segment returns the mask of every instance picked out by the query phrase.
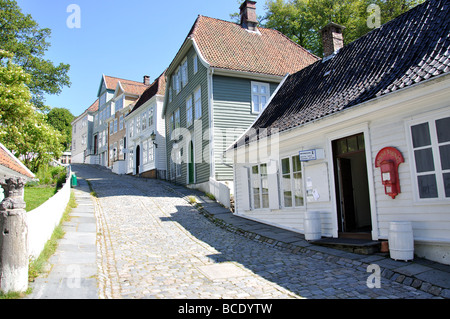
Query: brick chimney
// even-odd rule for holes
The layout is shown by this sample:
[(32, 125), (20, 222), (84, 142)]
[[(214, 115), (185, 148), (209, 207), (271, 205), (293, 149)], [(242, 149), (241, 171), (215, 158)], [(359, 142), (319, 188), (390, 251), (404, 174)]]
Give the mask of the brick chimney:
[(246, 0), (240, 7), (240, 17), (241, 23), (240, 23), (242, 27), (247, 29), (250, 31), (257, 31), (257, 26), (258, 24), (256, 12), (256, 1), (252, 1)]
[(322, 36), (323, 46), (324, 57), (327, 57), (331, 55), (335, 52), (340, 49), (344, 47), (343, 31), (345, 27), (332, 22), (330, 22), (320, 31)]
[(150, 76), (146, 75), (143, 77), (143, 83), (146, 85), (150, 85)]

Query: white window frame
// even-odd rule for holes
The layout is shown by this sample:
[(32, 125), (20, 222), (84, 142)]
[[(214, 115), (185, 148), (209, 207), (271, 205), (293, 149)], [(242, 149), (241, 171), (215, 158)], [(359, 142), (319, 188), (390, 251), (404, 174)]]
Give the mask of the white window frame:
[(193, 57), (193, 72), (195, 75), (198, 71), (198, 57), (196, 53)]
[(194, 119), (197, 120), (201, 118), (202, 116), (202, 100), (201, 87), (199, 86), (194, 92)]
[(181, 85), (183, 89), (188, 83), (188, 62), (187, 57), (186, 57), (181, 64), (180, 68), (181, 72)]
[[(304, 186), (303, 173), (304, 168), (302, 162), (300, 162), (300, 171), (294, 171), (293, 158), (299, 156), (298, 154), (294, 154), (289, 156), (285, 156), (280, 159), (280, 175), (279, 173), (280, 181), (280, 191), (281, 203), (282, 207), (287, 209), (305, 207), (305, 199), (306, 199)], [(295, 197), (295, 193), (296, 189), (295, 184), (294, 174), (298, 174), (299, 172), (301, 175), (301, 183), (300, 181), (301, 188), (301, 192), (303, 201), (302, 205), (296, 205)], [(284, 186), (284, 182), (283, 177), (289, 174), (290, 179), (291, 201), (292, 201), (291, 206), (286, 206), (285, 201), (284, 190), (285, 192)], [(289, 173), (283, 173), (283, 160), (287, 159), (289, 160)]]
[[(251, 204), (252, 210), (261, 210), (270, 209), (270, 204), (269, 187), (268, 182), (269, 178), (267, 170), (268, 164), (266, 163), (261, 163), (259, 164), (251, 165), (250, 170), (250, 175), (251, 197)], [(255, 202), (255, 197), (254, 182), (258, 182), (259, 194), (257, 194), (259, 197), (259, 207), (256, 207)], [(267, 181), (267, 193), (263, 191), (263, 176)], [(266, 173), (264, 177), (261, 173), (261, 167), (265, 165), (266, 167)], [(265, 195), (267, 195), (267, 205), (265, 208), (263, 197)], [(253, 168), (258, 166), (258, 173), (257, 175), (253, 173)]]
[(193, 111), (193, 106), (192, 97), (190, 94), (189, 96), (186, 100), (186, 126), (187, 128), (191, 126), (193, 123), (194, 116)]
[[(261, 82), (251, 81), (251, 97), (252, 113), (258, 114), (259, 113), (263, 111), (267, 104), (270, 98), (270, 84), (268, 83)], [(259, 92), (260, 91), (260, 87), (264, 87), (267, 93), (263, 93)], [(255, 97), (258, 97), (258, 108), (256, 108), (255, 101)], [(261, 98), (263, 97), (265, 98), (265, 102), (263, 105), (261, 102)], [(258, 87), (258, 92), (254, 92), (254, 86)]]
[[(446, 197), (445, 191), (443, 173), (450, 173), (450, 169), (442, 169), (440, 151), (439, 147), (441, 146), (450, 145), (450, 141), (448, 142), (439, 143), (438, 141), (436, 129), (436, 121), (442, 119), (449, 117), (448, 113), (444, 112), (440, 112), (418, 117), (406, 123), (406, 133), (408, 144), (409, 154), (411, 154), (410, 165), (410, 169), (413, 188), (413, 193), (414, 203), (419, 204), (430, 204), (434, 203), (439, 204), (444, 203), (450, 203), (450, 197)], [(438, 196), (430, 198), (421, 198), (419, 190), (418, 177), (425, 175), (430, 175), (432, 174), (435, 176)], [(414, 148), (413, 144), (411, 128), (416, 125), (424, 124), (424, 123), (428, 123), (431, 143), (431, 145)], [(431, 148), (433, 157), (434, 171), (418, 172), (417, 171), (415, 155), (415, 151)]]
[(117, 133), (118, 131), (118, 121), (116, 117), (114, 120), (114, 133)]
[(120, 115), (119, 120), (119, 130), (123, 130), (124, 126), (124, 116), (122, 115)]

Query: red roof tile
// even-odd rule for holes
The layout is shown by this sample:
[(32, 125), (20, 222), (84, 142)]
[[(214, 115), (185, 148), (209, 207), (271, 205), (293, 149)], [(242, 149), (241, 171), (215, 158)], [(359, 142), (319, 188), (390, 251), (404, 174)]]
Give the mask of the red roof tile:
[(23, 164), (8, 150), (6, 148), (3, 144), (0, 143), (0, 166), (3, 166), (19, 174), (32, 179), (33, 178), (35, 177), (33, 173)]
[(264, 28), (258, 27), (258, 32), (251, 32), (244, 28), (239, 24), (207, 17), (199, 15), (195, 23), (190, 32), (189, 37), (194, 39), (205, 60), (213, 67), (234, 70), (280, 76), (284, 76), (287, 73), (294, 73), (317, 61), (319, 58), (295, 43), (278, 31)]

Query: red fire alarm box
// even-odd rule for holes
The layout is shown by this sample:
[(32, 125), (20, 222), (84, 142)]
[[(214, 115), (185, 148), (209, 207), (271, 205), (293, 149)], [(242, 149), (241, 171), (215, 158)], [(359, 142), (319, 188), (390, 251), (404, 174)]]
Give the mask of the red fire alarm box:
[(386, 147), (381, 150), (377, 155), (375, 161), (375, 167), (379, 167), (381, 171), (382, 184), (384, 185), (386, 195), (390, 196), (394, 199), (400, 192), (400, 185), (399, 181), (398, 168), (399, 164), (404, 162), (403, 156), (401, 154), (398, 150), (392, 147)]

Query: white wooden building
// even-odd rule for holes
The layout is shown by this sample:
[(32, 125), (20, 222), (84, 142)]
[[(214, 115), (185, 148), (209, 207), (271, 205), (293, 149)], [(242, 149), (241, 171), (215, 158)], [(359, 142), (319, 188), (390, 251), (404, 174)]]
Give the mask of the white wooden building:
[[(295, 74), (286, 76), (266, 108), (249, 130), (228, 149), (227, 153), (234, 161), (236, 215), (301, 233), (305, 232), (305, 215), (308, 211), (320, 216), (321, 237), (363, 237), (375, 240), (388, 240), (390, 223), (394, 221), (407, 221), (412, 223), (415, 255), (450, 265), (450, 43), (448, 36), (450, 29), (447, 9), (448, 1), (427, 1), (320, 61)], [(399, 194), (390, 196), (391, 185), (383, 185), (381, 169), (376, 161), (378, 153), (386, 147), (393, 147), (405, 160), (398, 165)], [(337, 38), (341, 33), (339, 26), (332, 24), (323, 29)], [(383, 175), (384, 180), (395, 177), (395, 170), (389, 175)]]

